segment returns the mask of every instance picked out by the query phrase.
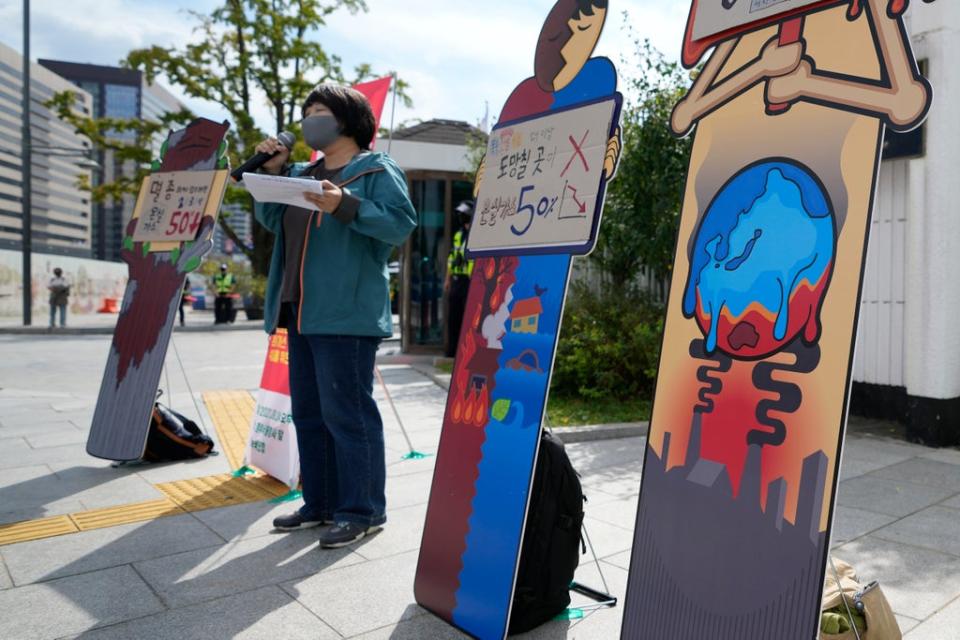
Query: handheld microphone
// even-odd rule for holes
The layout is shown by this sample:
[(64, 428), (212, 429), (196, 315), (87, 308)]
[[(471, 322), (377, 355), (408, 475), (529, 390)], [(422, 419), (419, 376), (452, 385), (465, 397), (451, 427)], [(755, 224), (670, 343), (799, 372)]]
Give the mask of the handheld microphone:
[[(240, 182), (244, 173), (249, 172), (255, 172), (279, 152), (271, 153), (257, 153), (231, 172), (231, 176), (236, 182)], [(292, 149), (295, 143), (295, 136), (291, 133), (287, 131), (282, 131), (277, 136), (278, 141), (288, 149)]]

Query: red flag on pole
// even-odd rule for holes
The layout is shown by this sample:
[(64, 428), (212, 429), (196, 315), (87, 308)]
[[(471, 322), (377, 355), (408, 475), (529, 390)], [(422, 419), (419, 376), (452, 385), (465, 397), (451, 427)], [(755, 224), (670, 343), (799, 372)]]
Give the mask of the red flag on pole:
[[(370, 103), (376, 123), (376, 130), (379, 131), (379, 127), (389, 92), (392, 85), (393, 77), (389, 76), (379, 79), (356, 84), (352, 88), (365, 95)], [(314, 151), (310, 161), (316, 161), (319, 157), (319, 152)], [(376, 137), (371, 144), (371, 150), (376, 142)]]
[(392, 76), (388, 76), (380, 79), (354, 85), (353, 88), (366, 96), (370, 103), (376, 122), (378, 131), (385, 105), (393, 80)]

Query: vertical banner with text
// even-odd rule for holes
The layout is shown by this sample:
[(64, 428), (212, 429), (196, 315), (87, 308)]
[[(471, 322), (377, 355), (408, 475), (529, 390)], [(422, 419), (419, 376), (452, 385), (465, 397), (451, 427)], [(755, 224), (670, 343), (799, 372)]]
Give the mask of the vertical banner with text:
[(289, 379), (288, 335), (286, 329), (279, 329), (271, 336), (257, 400), (257, 405), (251, 423), (251, 430), (245, 456), (246, 464), (256, 467), (288, 485), (293, 491), (299, 483), (299, 459), (295, 431), (293, 423)]

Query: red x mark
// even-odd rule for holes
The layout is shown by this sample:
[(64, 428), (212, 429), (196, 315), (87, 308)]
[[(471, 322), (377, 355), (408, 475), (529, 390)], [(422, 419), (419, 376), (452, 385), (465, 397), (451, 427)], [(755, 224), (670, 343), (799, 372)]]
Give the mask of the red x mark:
[(561, 174), (561, 177), (564, 177), (574, 160), (579, 156), (584, 166), (585, 171), (589, 172), (590, 168), (584, 155), (582, 150), (582, 146), (586, 140), (589, 134), (589, 129), (583, 136), (578, 144), (572, 136), (567, 136), (574, 149), (574, 153)]

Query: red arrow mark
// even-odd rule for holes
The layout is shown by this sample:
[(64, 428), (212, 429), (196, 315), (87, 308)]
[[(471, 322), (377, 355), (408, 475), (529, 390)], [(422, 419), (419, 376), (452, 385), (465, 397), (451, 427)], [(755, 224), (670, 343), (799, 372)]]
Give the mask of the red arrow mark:
[(579, 201), (576, 196), (578, 190), (567, 183), (566, 188), (572, 191), (573, 193), (572, 197), (579, 207), (579, 213), (584, 214), (586, 211), (586, 203)]

